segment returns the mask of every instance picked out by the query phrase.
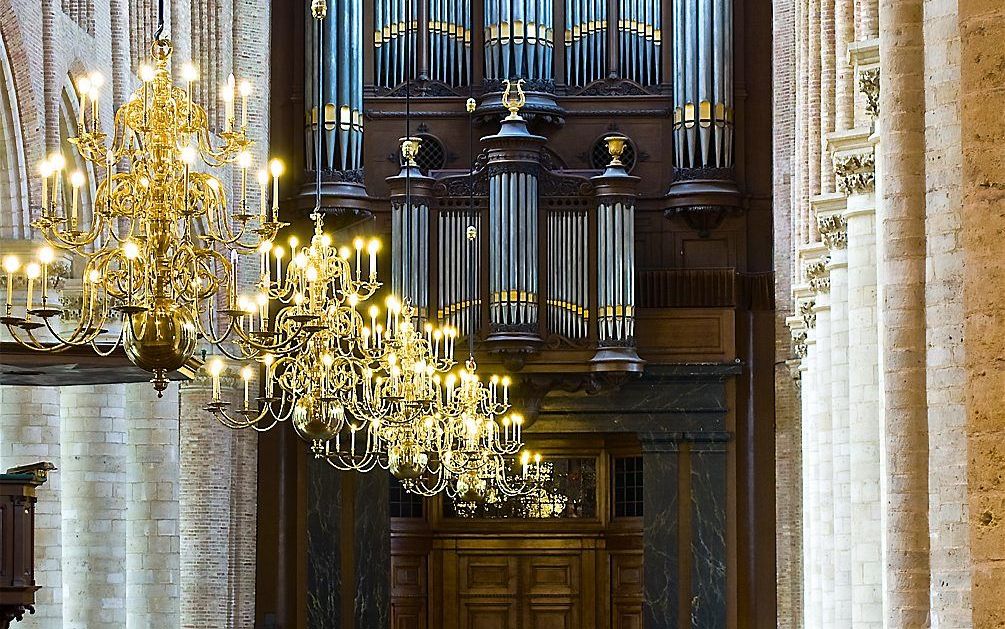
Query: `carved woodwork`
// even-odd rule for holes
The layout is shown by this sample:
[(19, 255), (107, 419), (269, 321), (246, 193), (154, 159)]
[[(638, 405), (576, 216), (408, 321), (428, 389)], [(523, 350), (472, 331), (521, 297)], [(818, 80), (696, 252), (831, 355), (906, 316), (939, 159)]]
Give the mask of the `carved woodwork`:
[(25, 614), (34, 614), (35, 592), (42, 586), (36, 585), (34, 577), (34, 523), (36, 496), (36, 489), (47, 480), (49, 472), (56, 469), (52, 463), (43, 462), (9, 469), (6, 474), (0, 474), (0, 544), (2, 548), (0, 555), (0, 627), (8, 628), (12, 622), (22, 620)]

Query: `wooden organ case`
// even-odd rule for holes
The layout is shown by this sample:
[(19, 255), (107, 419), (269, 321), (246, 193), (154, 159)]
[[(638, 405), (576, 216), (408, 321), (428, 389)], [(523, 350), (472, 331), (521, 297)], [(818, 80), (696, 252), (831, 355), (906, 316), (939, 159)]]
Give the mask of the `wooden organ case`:
[[(502, 513), (457, 514), (444, 499), (410, 500), (384, 478), (337, 476), (317, 465), (289, 434), (264, 434), (260, 446), (259, 566), (258, 617), (263, 626), (569, 629), (774, 626), (774, 328), (771, 235), (771, 4), (757, 0), (328, 0), (329, 23), (317, 30), (301, 3), (273, 2), (273, 67), (272, 144), (293, 158), (306, 193), (283, 204), (284, 219), (312, 206), (314, 141), (322, 133), (324, 209), (345, 234), (378, 233), (385, 241), (382, 281), (416, 305), (424, 317), (449, 322), (475, 337), (479, 369), (512, 374), (516, 405), (529, 419), (528, 442), (582, 481), (585, 461), (591, 461), (592, 512), (531, 517)], [(312, 48), (324, 36), (332, 72), (321, 114), (314, 107)], [(501, 95), (505, 79), (523, 79), (527, 97), (518, 122), (507, 121)], [(400, 137), (421, 139), (416, 164), (402, 164)], [(625, 137), (620, 167), (610, 168), (609, 136)], [(628, 476), (638, 504), (618, 512)], [(340, 584), (318, 603), (315, 586)], [(478, 103), (473, 115), (464, 110), (469, 96)], [(473, 247), (465, 236), (472, 225), (478, 237)]]

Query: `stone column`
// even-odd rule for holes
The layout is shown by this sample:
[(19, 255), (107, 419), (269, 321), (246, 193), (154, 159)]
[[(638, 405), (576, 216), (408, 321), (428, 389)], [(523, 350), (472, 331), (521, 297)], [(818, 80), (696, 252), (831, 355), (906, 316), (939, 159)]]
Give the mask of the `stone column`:
[[(0, 386), (0, 470), (46, 460), (61, 468), (60, 443), (60, 390), (52, 387)], [(35, 614), (30, 617), (31, 625), (47, 629), (58, 629), (62, 627), (62, 597), (61, 558), (62, 550), (61, 527), (61, 491), (63, 470), (59, 469), (49, 475), (47, 482), (39, 488), (35, 512), (35, 583), (40, 587), (35, 596)]]
[(819, 627), (834, 627), (834, 518), (833, 463), (831, 397), (831, 313), (826, 249), (821, 245), (815, 244), (802, 248), (805, 261), (804, 273), (810, 289), (815, 296), (811, 314), (815, 319), (815, 325), (811, 334), (815, 340), (813, 363), (815, 372), (813, 389), (806, 391), (815, 398), (814, 409), (814, 437), (817, 441), (817, 465), (816, 490), (817, 512), (814, 517), (817, 524), (816, 541), (818, 552), (816, 560), (821, 593), (821, 615)]
[(354, 609), (355, 629), (390, 626), (390, 555), (389, 474), (379, 469), (366, 474), (355, 474), (356, 494), (354, 529), (355, 593)]
[(926, 238), (927, 244), (926, 309), (928, 343), (927, 370), (929, 442), (929, 469), (932, 627), (973, 626), (971, 597), (972, 565), (967, 492), (967, 466), (968, 450), (966, 432), (965, 382), (964, 321), (963, 278), (965, 270), (962, 223), (962, 181), (959, 175), (963, 167), (960, 108), (960, 33), (956, 2), (925, 0), (926, 130)]
[(875, 221), (875, 168), (869, 129), (834, 134), (831, 139), (838, 190), (847, 196), (844, 218), (847, 225), (847, 237), (848, 403), (850, 514), (853, 530), (851, 547), (852, 627), (882, 627), (882, 531), (880, 489), (881, 472), (880, 468), (881, 420), (880, 409), (876, 226)]
[(880, 32), (880, 57), (884, 66), (880, 77), (880, 109), (883, 144), (883, 188), (880, 202), (883, 239), (879, 277), (883, 292), (883, 345), (885, 439), (886, 566), (884, 606), (888, 623), (894, 626), (925, 626), (929, 618), (928, 442), (926, 376), (925, 274), (926, 270), (925, 203), (925, 124), (923, 4), (921, 0), (880, 0), (880, 21), (893, 27)]
[(644, 626), (651, 629), (662, 629), (676, 626), (678, 617), (679, 587), (671, 586), (678, 583), (679, 565), (678, 532), (678, 494), (679, 444), (666, 434), (650, 437), (642, 437), (643, 462), (644, 518), (643, 534), (644, 554)]
[[(850, 495), (850, 455), (848, 329), (848, 279), (846, 222), (843, 216), (846, 204), (844, 194), (832, 194), (819, 197), (814, 201), (821, 237), (830, 254), (827, 269), (830, 280), (830, 337), (831, 373), (830, 384), (832, 439), (832, 467), (831, 488), (833, 501), (834, 576), (834, 622), (836, 627), (852, 627), (851, 614), (852, 601), (851, 588), (851, 547), (852, 529)], [(827, 395), (827, 389), (823, 387), (820, 395)]]
[(64, 627), (68, 629), (102, 626), (121, 626), (125, 624), (126, 556), (125, 531), (127, 492), (125, 469), (126, 453), (125, 385), (65, 386), (61, 391), (61, 462), (59, 471), (62, 481), (62, 555)]
[(964, 342), (966, 373), (966, 425), (968, 462), (969, 522), (971, 548), (973, 627), (994, 627), (1005, 623), (1005, 529), (1005, 485), (1002, 478), (1005, 462), (1005, 407), (1001, 402), (1005, 385), (1005, 372), (1000, 361), (1005, 354), (1005, 269), (1000, 236), (1005, 227), (1002, 209), (1005, 205), (1005, 119), (1005, 94), (1002, 90), (1002, 69), (1005, 65), (1005, 7), (999, 2), (960, 2), (959, 7), (960, 53), (963, 187), (962, 234), (965, 262), (963, 277), (965, 315)]
[(802, 355), (801, 368), (801, 395), (803, 483), (803, 521), (804, 627), (820, 627), (823, 616), (820, 559), (820, 524), (819, 520), (820, 504), (819, 488), (820, 466), (817, 433), (819, 429), (818, 402), (818, 370), (816, 366), (818, 355), (816, 346), (814, 304), (811, 291), (807, 285), (802, 285), (793, 290), (796, 301), (798, 325), (790, 322), (790, 328), (803, 331), (796, 333), (803, 341), (802, 345), (797, 342), (797, 349)]
[(179, 623), (179, 524), (178, 520), (179, 480), (179, 408), (178, 385), (172, 383), (160, 399), (149, 383), (126, 384), (126, 394), (128, 413), (126, 443), (126, 481), (128, 488), (126, 520), (126, 627), (176, 627)]
[[(199, 377), (181, 385), (180, 398), (179, 526), (180, 542), (180, 613), (181, 627), (195, 629), (206, 627), (231, 627), (231, 550), (234, 536), (245, 533), (231, 528), (231, 502), (233, 433), (202, 408), (212, 399), (212, 384), (206, 378)], [(232, 373), (223, 386), (229, 391), (235, 383)]]
[(727, 591), (726, 572), (726, 507), (723, 500), (727, 490), (727, 445), (725, 441), (710, 440), (706, 441), (692, 441), (690, 445), (691, 469), (690, 477), (691, 489), (691, 552), (692, 558), (691, 581), (691, 607), (690, 614), (693, 628), (718, 628), (726, 626)]

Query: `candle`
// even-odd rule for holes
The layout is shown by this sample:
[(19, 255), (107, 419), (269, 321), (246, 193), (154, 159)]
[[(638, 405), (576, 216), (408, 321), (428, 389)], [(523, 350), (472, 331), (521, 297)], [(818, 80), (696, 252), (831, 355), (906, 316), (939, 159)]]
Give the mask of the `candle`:
[(358, 237), (354, 239), (353, 244), (355, 249), (356, 277), (358, 281), (360, 275), (361, 257), (361, 253), (364, 246), (364, 242), (362, 238)]
[(251, 93), (251, 84), (246, 80), (242, 80), (239, 87), (242, 100), (242, 111), (241, 124), (242, 130), (246, 129), (248, 124), (248, 98)]
[(39, 166), (39, 172), (42, 178), (42, 201), (41, 205), (43, 214), (48, 213), (48, 180), (52, 173), (52, 169), (48, 161), (49, 160), (43, 160)]
[(282, 281), (282, 259), (284, 256), (284, 249), (280, 246), (276, 246), (278, 247), (274, 247), (274, 253), (276, 260), (276, 280), (277, 286), (281, 287)]
[(241, 374), (244, 384), (244, 408), (247, 409), (250, 407), (250, 383), (253, 376), (251, 365), (247, 365), (241, 369)]
[(213, 402), (219, 402), (221, 397), (220, 376), (223, 370), (223, 364), (222, 360), (218, 358), (214, 358), (210, 363), (209, 368), (212, 379), (213, 389)]
[(225, 101), (225, 131), (230, 132), (233, 126), (234, 120), (235, 81), (235, 76), (231, 73), (228, 77), (227, 84), (224, 89), (223, 97)]
[(65, 158), (58, 152), (54, 152), (49, 159), (49, 163), (52, 169), (54, 180), (52, 196), (52, 204), (54, 209), (61, 201), (62, 178), (61, 173), (66, 164)]
[(83, 132), (85, 125), (85, 113), (87, 109), (86, 103), (88, 95), (91, 91), (91, 82), (90, 77), (84, 76), (77, 80), (77, 91), (79, 99), (78, 114), (78, 129)]
[(90, 81), (91, 85), (90, 94), (92, 109), (92, 127), (95, 132), (99, 131), (100, 126), (99, 111), (99, 103), (100, 89), (104, 82), (104, 78), (99, 72), (93, 72), (90, 77)]
[(13, 275), (20, 268), (20, 263), (17, 257), (12, 255), (8, 255), (3, 258), (3, 267), (7, 277), (7, 297), (6, 302), (8, 309), (8, 313), (13, 301)]
[(186, 82), (186, 93), (187, 115), (189, 123), (191, 123), (193, 115), (193, 106), (192, 93), (193, 83), (198, 77), (198, 73), (194, 65), (190, 62), (186, 62), (182, 68), (182, 77)]
[(110, 147), (106, 152), (106, 205), (110, 213), (111, 210), (111, 197), (114, 172), (114, 152)]
[(502, 378), (503, 392), (503, 403), (508, 405), (508, 395), (509, 387), (511, 383), (511, 380), (509, 376), (505, 376)]
[(283, 163), (278, 159), (273, 158), (270, 162), (270, 169), (273, 180), (273, 200), (272, 207), (274, 220), (278, 217), (279, 205), (279, 177), (283, 174), (284, 168)]
[(27, 283), (27, 290), (26, 311), (30, 312), (32, 308), (34, 285), (34, 281), (41, 275), (41, 269), (38, 264), (33, 262), (27, 265), (26, 269)]
[(236, 250), (232, 250), (230, 258), (231, 266), (231, 287), (232, 303), (236, 305), (237, 296), (238, 274), (238, 263), (237, 265), (238, 254)]
[(251, 154), (247, 151), (242, 151), (237, 158), (237, 164), (241, 171), (241, 200), (242, 214), (247, 214), (247, 186), (248, 170), (252, 162)]
[(41, 293), (41, 297), (43, 304), (43, 308), (47, 299), (48, 277), (48, 267), (54, 260), (54, 252), (51, 247), (45, 246), (40, 249), (38, 255), (39, 259), (42, 264), (41, 269), (41, 281), (40, 285)]
[(85, 183), (85, 175), (79, 170), (74, 172), (71, 176), (72, 196), (70, 226), (71, 230), (75, 231), (78, 223), (78, 214), (80, 190), (81, 186)]
[(376, 277), (376, 255), (380, 247), (379, 242), (375, 238), (368, 243), (369, 263), (369, 277), (372, 282)]
[(267, 196), (268, 174), (264, 169), (257, 172), (257, 179), (260, 189), (260, 222), (264, 223), (266, 222), (267, 208)]
[(155, 71), (150, 65), (144, 65), (140, 67), (140, 77), (143, 83), (142, 95), (143, 113), (143, 121), (144, 127), (148, 122), (149, 118), (150, 100), (150, 84), (154, 79), (156, 75)]

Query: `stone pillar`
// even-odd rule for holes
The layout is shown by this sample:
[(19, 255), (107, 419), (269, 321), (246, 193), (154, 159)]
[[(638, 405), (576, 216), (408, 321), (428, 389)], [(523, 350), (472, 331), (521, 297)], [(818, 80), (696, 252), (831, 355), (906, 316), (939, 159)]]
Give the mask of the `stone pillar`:
[[(0, 386), (0, 469), (44, 461), (52, 462), (58, 467), (62, 466), (60, 440), (60, 390), (52, 387)], [(47, 629), (58, 629), (62, 627), (62, 599), (61, 558), (62, 550), (61, 527), (61, 491), (63, 470), (59, 469), (49, 475), (47, 482), (39, 489), (35, 512), (35, 583), (40, 587), (35, 596), (35, 614), (30, 617), (31, 626)]]
[[(195, 629), (206, 627), (231, 627), (231, 550), (234, 537), (245, 533), (231, 528), (231, 504), (233, 431), (223, 426), (202, 407), (212, 399), (212, 384), (205, 378), (198, 377), (192, 381), (181, 385), (180, 398), (179, 528), (180, 540), (180, 613), (181, 627)], [(233, 387), (234, 379), (232, 373), (224, 385), (229, 391)]]
[(972, 565), (967, 494), (967, 450), (965, 394), (965, 353), (960, 341), (964, 338), (963, 280), (965, 265), (962, 224), (962, 181), (959, 176), (963, 166), (960, 109), (960, 35), (956, 1), (925, 0), (926, 131), (926, 232), (928, 267), (926, 281), (928, 423), (929, 427), (929, 511), (930, 515), (932, 627), (973, 626), (971, 597)]
[[(820, 20), (818, 24), (820, 35), (820, 108), (818, 144), (822, 147), (823, 139), (835, 130), (836, 86), (836, 65), (845, 59), (836, 59), (835, 22), (835, 0), (820, 0)], [(833, 191), (834, 183), (833, 171), (830, 167), (830, 157), (824, 149), (818, 152), (819, 159), (820, 193), (825, 194)]]
[(1000, 235), (1005, 228), (1002, 210), (1005, 205), (1005, 121), (1001, 115), (1005, 108), (1001, 69), (1005, 66), (1005, 7), (999, 2), (960, 2), (959, 11), (961, 81), (960, 86), (963, 181), (962, 236), (965, 261), (963, 272), (963, 300), (965, 308), (964, 344), (966, 371), (966, 425), (968, 462), (969, 522), (971, 548), (973, 627), (994, 627), (1005, 623), (1005, 527), (1005, 486), (1002, 479), (1005, 457), (1005, 408), (1002, 404), (1002, 393), (1005, 389), (1005, 373), (1000, 362), (1005, 354), (1005, 298), (1002, 293), (1005, 277)]
[(61, 460), (59, 472), (62, 480), (62, 554), (64, 625), (66, 629), (102, 626), (121, 626), (125, 624), (126, 556), (125, 532), (127, 490), (125, 470), (126, 452), (125, 385), (65, 386), (61, 391)]
[(883, 621), (882, 598), (882, 533), (880, 487), (881, 478), (880, 459), (881, 434), (877, 273), (877, 254), (875, 212), (875, 165), (869, 129), (837, 133), (831, 139), (838, 190), (847, 196), (844, 218), (847, 225), (847, 251), (848, 389), (850, 516), (853, 528), (851, 548), (852, 627), (881, 628)]
[(370, 473), (355, 475), (356, 491), (354, 530), (355, 593), (354, 610), (355, 628), (388, 627), (390, 620), (390, 554), (389, 475), (382, 470), (376, 470)]
[(691, 607), (690, 614), (693, 628), (720, 628), (726, 626), (727, 591), (726, 572), (726, 507), (723, 500), (727, 490), (727, 445), (725, 441), (711, 440), (707, 441), (692, 441), (690, 445), (691, 523)]
[(819, 626), (825, 628), (834, 627), (834, 516), (833, 464), (831, 399), (831, 313), (826, 248), (815, 243), (802, 249), (803, 258), (806, 262), (804, 273), (811, 292), (815, 295), (811, 311), (816, 323), (812, 332), (815, 342), (813, 350), (814, 386), (805, 392), (816, 398), (813, 407), (815, 431), (813, 435), (817, 443), (816, 509), (815, 520), (817, 527), (815, 536), (817, 547), (816, 568), (819, 572), (821, 618)]
[(818, 402), (818, 370), (815, 366), (819, 356), (816, 347), (814, 302), (808, 286), (802, 285), (794, 290), (797, 308), (798, 326), (790, 325), (793, 329), (804, 330), (800, 334), (804, 340), (801, 365), (801, 398), (803, 470), (803, 530), (804, 618), (803, 627), (820, 627), (823, 618), (820, 558), (820, 502), (819, 489), (820, 465), (817, 433), (819, 429)]
[[(833, 500), (834, 583), (833, 591), (834, 607), (834, 622), (836, 627), (850, 627), (852, 602), (851, 587), (851, 545), (852, 529), (850, 495), (850, 455), (848, 329), (848, 272), (846, 242), (845, 199), (844, 194), (832, 194), (819, 197), (814, 201), (821, 239), (829, 252), (829, 261), (826, 268), (830, 281), (830, 342), (831, 370), (830, 385), (832, 440), (832, 466), (831, 489)], [(827, 386), (820, 389), (820, 395), (828, 395)]]
[(670, 586), (679, 582), (678, 515), (678, 492), (679, 446), (677, 442), (665, 435), (642, 438), (643, 461), (644, 519), (643, 533), (644, 555), (643, 565), (644, 575), (644, 626), (650, 629), (668, 629), (677, 625), (679, 601), (679, 587)]
[(880, 0), (880, 21), (897, 28), (885, 28), (880, 34), (880, 55), (883, 65), (880, 81), (880, 107), (884, 157), (881, 208), (883, 243), (880, 262), (880, 280), (883, 292), (883, 344), (885, 444), (886, 566), (884, 606), (888, 623), (893, 626), (924, 626), (929, 620), (928, 433), (927, 421), (925, 287), (926, 257), (925, 213), (925, 124), (923, 4), (921, 0)]
[[(309, 592), (307, 599), (307, 624), (310, 629), (323, 629), (329, 627), (344, 627), (341, 620), (343, 579), (341, 542), (343, 523), (342, 474), (325, 461), (311, 457), (306, 466), (308, 475), (307, 534), (307, 585)], [(287, 430), (282, 425), (279, 430)]]
[(126, 627), (175, 627), (179, 625), (179, 523), (178, 519), (179, 481), (179, 408), (178, 385), (172, 383), (160, 399), (149, 383), (126, 384), (126, 397), (128, 410), (126, 476), (128, 491), (126, 518)]

